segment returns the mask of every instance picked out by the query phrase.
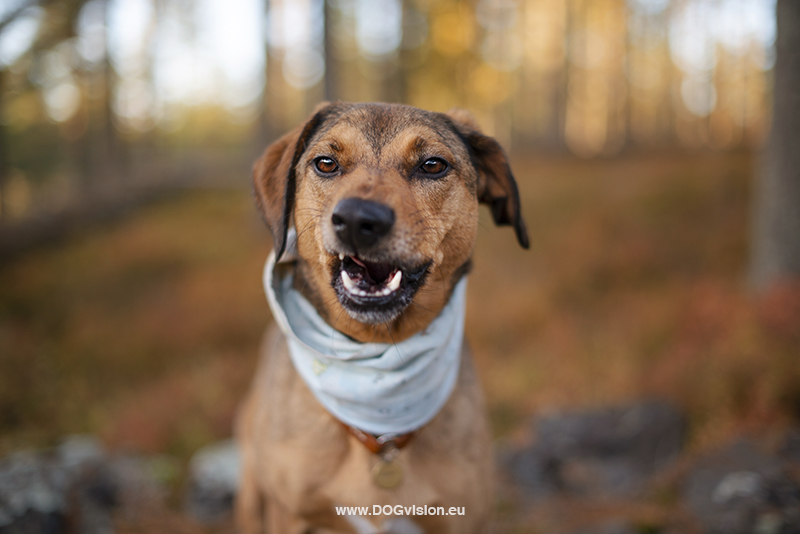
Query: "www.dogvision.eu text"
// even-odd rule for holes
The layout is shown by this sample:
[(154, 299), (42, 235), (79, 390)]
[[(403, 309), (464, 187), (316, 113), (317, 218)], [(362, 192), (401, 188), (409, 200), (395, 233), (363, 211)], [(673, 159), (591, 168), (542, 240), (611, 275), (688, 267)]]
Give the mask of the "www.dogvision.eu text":
[(357, 507), (335, 507), (338, 515), (359, 515), (364, 516), (371, 515), (375, 516), (384, 515), (395, 515), (399, 516), (422, 515), (437, 516), (454, 515), (465, 515), (465, 507), (449, 507), (446, 511), (445, 507), (424, 506), (407, 506), (397, 505), (393, 506), (389, 505), (373, 505), (371, 511), (369, 506)]

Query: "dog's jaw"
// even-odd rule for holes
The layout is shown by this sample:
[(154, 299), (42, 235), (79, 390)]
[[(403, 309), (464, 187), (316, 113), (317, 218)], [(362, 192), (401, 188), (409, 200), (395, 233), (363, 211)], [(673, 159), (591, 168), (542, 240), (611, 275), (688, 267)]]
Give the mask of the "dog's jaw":
[(409, 267), (389, 262), (371, 262), (339, 252), (337, 261), (333, 262), (331, 284), (339, 302), (350, 317), (364, 324), (375, 325), (389, 323), (395, 320), (412, 302), (415, 295), (424, 282), (430, 266), (430, 261), (414, 267)]

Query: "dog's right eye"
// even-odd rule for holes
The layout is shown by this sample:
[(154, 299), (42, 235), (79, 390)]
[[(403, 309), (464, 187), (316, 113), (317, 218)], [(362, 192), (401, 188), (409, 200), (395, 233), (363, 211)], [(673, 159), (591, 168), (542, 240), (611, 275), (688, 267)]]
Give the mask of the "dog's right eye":
[(335, 173), (338, 169), (338, 165), (336, 161), (331, 158), (323, 156), (323, 157), (316, 158), (314, 163), (316, 170), (323, 174), (331, 174)]
[(440, 158), (436, 157), (428, 159), (417, 168), (417, 174), (423, 175), (430, 178), (438, 178), (444, 175), (448, 169), (448, 164)]

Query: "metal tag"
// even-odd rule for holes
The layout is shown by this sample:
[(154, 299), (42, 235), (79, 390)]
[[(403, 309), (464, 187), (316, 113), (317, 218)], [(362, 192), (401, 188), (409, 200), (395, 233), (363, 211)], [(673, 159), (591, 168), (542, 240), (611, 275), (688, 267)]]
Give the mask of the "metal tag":
[(382, 457), (373, 467), (371, 471), (374, 482), (380, 487), (386, 489), (392, 489), (396, 487), (402, 482), (403, 476), (403, 468), (399, 461), (395, 458), (386, 459)]

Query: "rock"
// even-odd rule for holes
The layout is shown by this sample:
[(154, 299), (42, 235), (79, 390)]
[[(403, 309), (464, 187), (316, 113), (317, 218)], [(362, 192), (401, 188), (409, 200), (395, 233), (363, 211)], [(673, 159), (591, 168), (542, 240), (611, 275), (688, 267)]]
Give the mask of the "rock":
[(793, 428), (785, 433), (779, 451), (783, 458), (796, 464), (800, 464), (800, 428)]
[(59, 469), (53, 458), (28, 451), (19, 452), (0, 460), (0, 533), (7, 534), (28, 532), (45, 534), (56, 533), (61, 530), (67, 510), (67, 494), (70, 483), (67, 473)]
[(25, 451), (14, 454), (0, 461), (0, 533), (56, 533), (62, 530), (67, 519), (81, 534), (103, 534), (111, 531), (110, 511), (114, 503), (115, 489), (107, 473), (103, 468), (104, 454), (98, 440), (90, 436), (74, 436), (66, 439), (54, 450), (37, 452)]
[(196, 452), (190, 462), (189, 482), (185, 500), (185, 506), (188, 513), (201, 522), (214, 522), (226, 518), (231, 511), (235, 494), (238, 488), (240, 473), (240, 462), (238, 449), (234, 440), (227, 440), (204, 447)]
[(109, 534), (113, 532), (112, 512), (117, 509), (133, 511), (144, 505), (150, 506), (163, 500), (165, 493), (160, 483), (153, 477), (149, 468), (151, 461), (128, 455), (108, 455), (103, 449), (98, 439), (91, 436), (73, 436), (66, 439), (57, 447), (51, 450), (18, 452), (0, 460), (0, 534), (56, 534), (66, 531), (82, 534)]
[(108, 460), (99, 440), (92, 436), (77, 435), (65, 439), (55, 450), (59, 467), (67, 472), (70, 479), (70, 500), (68, 512), (70, 523), (75, 526), (75, 530), (83, 534), (109, 534), (113, 532), (111, 512), (119, 499), (119, 486), (107, 464)]
[(66, 437), (56, 449), (55, 452), (62, 467), (73, 470), (81, 468), (87, 464), (102, 462), (105, 458), (105, 452), (100, 442), (96, 437), (89, 435), (74, 435)]
[(686, 503), (700, 521), (708, 534), (781, 534), (800, 533), (800, 486), (787, 475), (784, 462), (780, 457), (764, 454), (747, 441), (739, 441), (719, 452), (703, 457), (696, 462), (687, 477), (683, 493)]
[(636, 495), (644, 488), (650, 476), (672, 463), (682, 449), (686, 425), (683, 415), (669, 404), (657, 400), (601, 410), (543, 416), (535, 422), (536, 441), (529, 447), (510, 456), (507, 466), (511, 470), (512, 478), (531, 496), (544, 496), (561, 491), (578, 494), (588, 494), (619, 497)]
[(64, 529), (64, 521), (63, 517), (57, 514), (44, 514), (32, 510), (28, 510), (22, 515), (14, 518), (13, 522), (0, 526), (0, 534), (60, 534)]

